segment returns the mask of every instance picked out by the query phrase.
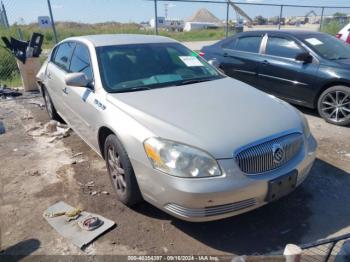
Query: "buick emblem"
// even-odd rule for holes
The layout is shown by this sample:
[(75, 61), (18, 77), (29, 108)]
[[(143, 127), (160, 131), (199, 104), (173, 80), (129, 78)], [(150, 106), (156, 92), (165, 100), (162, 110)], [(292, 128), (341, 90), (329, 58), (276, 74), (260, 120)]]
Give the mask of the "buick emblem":
[(273, 158), (274, 163), (279, 164), (284, 160), (284, 152), (283, 147), (279, 144), (275, 143), (277, 144), (273, 144), (272, 148)]

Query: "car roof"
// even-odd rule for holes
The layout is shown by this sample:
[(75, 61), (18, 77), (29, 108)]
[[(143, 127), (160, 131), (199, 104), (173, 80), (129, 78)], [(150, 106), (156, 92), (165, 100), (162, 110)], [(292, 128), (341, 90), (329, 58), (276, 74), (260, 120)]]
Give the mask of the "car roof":
[(107, 46), (116, 45), (135, 44), (152, 43), (173, 43), (177, 41), (167, 37), (153, 35), (131, 34), (102, 34), (98, 35), (90, 35), (74, 37), (68, 38), (63, 41), (75, 40), (79, 40), (91, 42), (95, 47)]
[(296, 37), (300, 36), (315, 35), (325, 35), (325, 33), (315, 31), (301, 30), (255, 30), (251, 31), (247, 31), (239, 34), (239, 36), (249, 35), (264, 34), (274, 34), (287, 35), (291, 35)]

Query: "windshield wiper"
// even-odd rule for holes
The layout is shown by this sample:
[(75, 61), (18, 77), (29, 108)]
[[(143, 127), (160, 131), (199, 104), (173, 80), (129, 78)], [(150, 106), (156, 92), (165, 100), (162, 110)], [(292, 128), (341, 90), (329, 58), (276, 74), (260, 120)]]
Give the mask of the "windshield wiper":
[(147, 86), (139, 86), (137, 87), (127, 88), (119, 90), (115, 90), (115, 93), (133, 92), (138, 91), (150, 90), (153, 89)]
[(178, 83), (175, 85), (178, 86), (192, 84), (203, 82), (214, 80), (214, 78), (207, 78), (203, 79), (197, 79), (185, 80)]
[(331, 59), (332, 60), (342, 60), (349, 59), (349, 57), (338, 57)]

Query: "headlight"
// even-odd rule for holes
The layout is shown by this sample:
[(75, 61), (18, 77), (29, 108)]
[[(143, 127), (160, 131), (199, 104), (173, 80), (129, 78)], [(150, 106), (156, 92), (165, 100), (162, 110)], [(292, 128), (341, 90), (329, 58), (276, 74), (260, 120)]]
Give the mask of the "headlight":
[(169, 140), (158, 138), (149, 138), (144, 142), (144, 146), (146, 153), (154, 168), (161, 171), (174, 176), (191, 178), (198, 177), (208, 177), (219, 176), (221, 175), (221, 171), (215, 159), (205, 152), (195, 148)]
[(301, 117), (303, 121), (303, 131), (305, 136), (308, 137), (309, 137), (311, 133), (310, 130), (310, 129), (307, 118), (305, 117), (303, 113), (299, 112)]

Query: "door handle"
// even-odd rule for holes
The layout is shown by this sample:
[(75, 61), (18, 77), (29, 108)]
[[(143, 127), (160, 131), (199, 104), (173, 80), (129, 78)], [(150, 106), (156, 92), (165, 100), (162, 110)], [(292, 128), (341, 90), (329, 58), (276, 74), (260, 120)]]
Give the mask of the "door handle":
[(68, 91), (66, 86), (65, 88), (62, 89), (62, 92), (67, 95), (68, 95)]
[(268, 60), (263, 60), (262, 63), (264, 65), (269, 65), (270, 64)]
[(51, 80), (52, 78), (52, 77), (51, 73), (47, 73), (47, 78)]
[(228, 57), (229, 56), (228, 53), (224, 53), (223, 55), (224, 57)]

